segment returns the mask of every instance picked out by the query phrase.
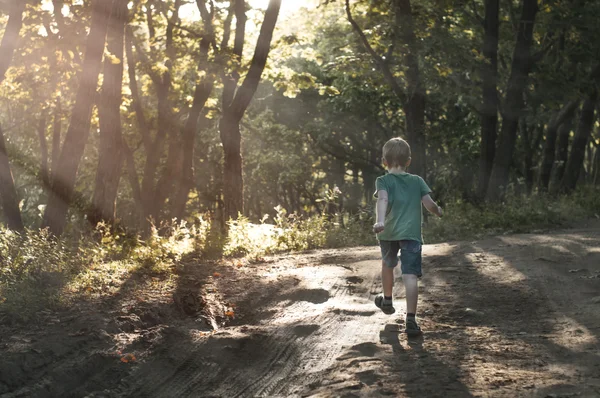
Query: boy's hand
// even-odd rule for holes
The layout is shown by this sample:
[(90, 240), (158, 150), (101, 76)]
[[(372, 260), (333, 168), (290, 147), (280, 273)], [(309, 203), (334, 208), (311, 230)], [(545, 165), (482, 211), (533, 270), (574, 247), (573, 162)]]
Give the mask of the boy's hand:
[(373, 230), (375, 233), (379, 233), (383, 231), (384, 229), (384, 223), (377, 223), (373, 225)]

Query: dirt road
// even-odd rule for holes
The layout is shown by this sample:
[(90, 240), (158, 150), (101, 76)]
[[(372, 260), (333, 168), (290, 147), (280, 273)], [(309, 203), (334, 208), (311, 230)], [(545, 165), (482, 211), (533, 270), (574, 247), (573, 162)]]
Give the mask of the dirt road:
[(62, 314), (50, 314), (46, 324), (28, 328), (4, 327), (0, 328), (0, 397), (123, 397), (252, 397), (256, 396), (365, 397), (600, 397), (600, 226), (545, 234), (515, 235), (476, 241), (425, 246), (419, 317), (425, 336), (409, 341), (403, 333), (404, 305), (402, 283), (395, 284), (396, 315), (386, 316), (373, 305), (373, 296), (381, 291), (377, 247), (325, 251), (274, 258), (259, 264), (200, 264), (190, 260), (169, 290), (152, 278), (124, 280), (122, 294), (99, 303), (85, 303)]

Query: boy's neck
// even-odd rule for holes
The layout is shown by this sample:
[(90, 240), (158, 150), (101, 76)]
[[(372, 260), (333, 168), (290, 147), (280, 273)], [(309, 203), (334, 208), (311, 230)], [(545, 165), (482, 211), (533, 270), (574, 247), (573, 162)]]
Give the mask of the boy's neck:
[(407, 172), (405, 167), (401, 167), (399, 166), (397, 167), (392, 167), (388, 169), (388, 172), (391, 174), (406, 174)]

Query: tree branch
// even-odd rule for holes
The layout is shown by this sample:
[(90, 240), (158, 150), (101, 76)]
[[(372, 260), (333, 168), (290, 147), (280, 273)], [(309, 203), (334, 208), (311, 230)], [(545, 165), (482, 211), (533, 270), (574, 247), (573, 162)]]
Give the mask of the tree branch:
[(243, 82), (231, 104), (230, 109), (231, 113), (236, 120), (240, 120), (250, 103), (256, 91), (266, 64), (270, 50), (274, 30), (277, 22), (282, 0), (271, 0), (267, 9), (257, 42), (253, 58), (251, 62), (250, 68)]
[(395, 94), (400, 98), (402, 102), (406, 102), (406, 95), (404, 91), (400, 86), (383, 58), (379, 55), (378, 55), (370, 44), (366, 36), (358, 24), (354, 19), (351, 12), (349, 0), (345, 0), (345, 8), (348, 20), (359, 37), (365, 48), (379, 67), (385, 78), (387, 80)]

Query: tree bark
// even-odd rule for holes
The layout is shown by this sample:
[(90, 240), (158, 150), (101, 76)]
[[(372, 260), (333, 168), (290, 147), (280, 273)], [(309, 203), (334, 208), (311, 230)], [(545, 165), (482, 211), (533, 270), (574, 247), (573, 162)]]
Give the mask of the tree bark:
[(262, 25), (248, 73), (242, 84), (235, 94), (229, 106), (224, 103), (223, 115), (219, 125), (221, 141), (223, 145), (224, 155), (224, 189), (225, 215), (226, 220), (237, 218), (238, 214), (244, 211), (241, 145), (241, 137), (239, 124), (257, 89), (269, 55), (273, 34), (277, 21), (282, 0), (270, 0)]
[(15, 230), (20, 231), (24, 230), (19, 207), (19, 202), (11, 170), (5, 142), (5, 137), (2, 129), (0, 126), (0, 199), (4, 213), (5, 219), (9, 228)]
[(0, 44), (0, 84), (4, 79), (7, 71), (11, 64), (14, 52), (19, 41), (19, 34), (22, 27), (23, 19), (23, 14), (27, 3), (23, 0), (10, 1), (10, 6), (9, 17), (2, 40)]
[(113, 58), (107, 57), (104, 63), (104, 76), (102, 90), (99, 97), (98, 106), (100, 134), (99, 141), (99, 156), (92, 205), (88, 215), (88, 221), (95, 227), (99, 222), (104, 221), (111, 225), (115, 223), (117, 193), (120, 180), (123, 161), (123, 154), (121, 118), (120, 108), (122, 103), (122, 86), (124, 66), (124, 34), (128, 11), (127, 6), (128, 0), (115, 0), (107, 37), (107, 49)]
[(549, 186), (555, 159), (557, 135), (559, 127), (563, 124), (565, 120), (572, 118), (573, 114), (579, 103), (579, 100), (572, 100), (564, 106), (561, 110), (551, 121), (546, 130), (546, 139), (544, 147), (544, 151), (540, 169), (539, 185), (539, 189), (543, 191), (547, 191)]
[(483, 101), (481, 111), (481, 132), (479, 181), (477, 196), (482, 200), (485, 196), (487, 189), (495, 155), (497, 133), (498, 115), (498, 95), (497, 91), (498, 69), (499, 14), (499, 0), (485, 0), (485, 9), (483, 53), (485, 61), (482, 67), (481, 73), (483, 93)]
[(42, 223), (42, 228), (49, 228), (50, 232), (59, 236), (64, 230), (66, 222), (66, 217), (73, 195), (77, 172), (88, 139), (91, 122), (91, 115), (96, 93), (107, 29), (112, 7), (112, 1), (96, 0), (92, 4), (92, 20), (89, 34), (87, 40), (85, 57), (82, 71), (79, 78), (80, 84), (78, 89), (69, 127), (58, 162), (58, 166), (52, 176), (52, 184), (53, 190), (46, 209)]
[(224, 155), (223, 186), (224, 210), (224, 215), (226, 222), (230, 219), (237, 219), (239, 213), (243, 213), (243, 182), (242, 167), (241, 144), (241, 135), (238, 121), (230, 115), (224, 115), (220, 122), (219, 126)]
[(571, 151), (561, 183), (561, 190), (565, 192), (572, 192), (575, 188), (579, 179), (581, 169), (582, 169), (585, 156), (585, 150), (590, 138), (595, 119), (595, 110), (598, 98), (598, 92), (595, 90), (585, 101), (582, 108), (578, 127), (572, 145)]
[(506, 99), (503, 114), (503, 121), (487, 192), (487, 199), (494, 201), (500, 200), (503, 196), (509, 181), (509, 171), (512, 161), (519, 120), (523, 111), (524, 105), (523, 95), (532, 64), (531, 53), (533, 38), (533, 30), (535, 18), (538, 11), (538, 0), (523, 0), (522, 14), (517, 35), (517, 40), (513, 56), (511, 68), (511, 74), (508, 81)]

